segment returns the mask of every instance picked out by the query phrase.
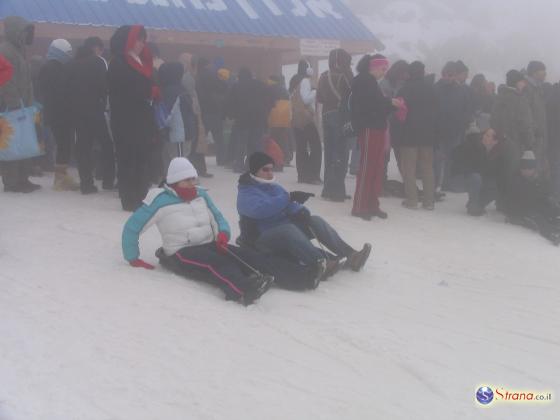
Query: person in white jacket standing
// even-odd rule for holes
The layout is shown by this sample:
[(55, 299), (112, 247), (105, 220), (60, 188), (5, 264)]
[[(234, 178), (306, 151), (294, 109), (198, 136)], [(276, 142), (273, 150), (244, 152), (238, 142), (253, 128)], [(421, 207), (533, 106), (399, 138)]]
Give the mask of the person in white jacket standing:
[(298, 174), (298, 182), (313, 184), (322, 184), (320, 177), (320, 173), (322, 162), (322, 147), (318, 130), (315, 121), (316, 90), (312, 88), (311, 81), (313, 70), (310, 64), (305, 60), (301, 60), (298, 65), (298, 73), (290, 80), (290, 95), (292, 106), (292, 125), (296, 142), (296, 166)]

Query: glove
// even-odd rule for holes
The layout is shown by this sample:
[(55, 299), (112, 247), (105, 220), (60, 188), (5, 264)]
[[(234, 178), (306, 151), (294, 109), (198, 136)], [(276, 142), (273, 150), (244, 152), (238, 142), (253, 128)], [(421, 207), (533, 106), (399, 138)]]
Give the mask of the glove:
[(301, 227), (305, 227), (309, 226), (311, 219), (311, 215), (308, 209), (307, 208), (303, 208), (300, 210), (291, 217), (292, 221), (296, 224)]
[(152, 270), (156, 268), (152, 265), (147, 263), (141, 259), (137, 259), (135, 260), (129, 262), (129, 263), (132, 267), (139, 268), (143, 268), (148, 270)]
[(217, 236), (216, 243), (217, 251), (223, 254), (227, 253), (228, 247), (229, 238), (227, 234), (224, 232), (220, 232)]
[(304, 204), (309, 198), (314, 197), (316, 196), (314, 195), (316, 194), (299, 191), (292, 191), (294, 192), (290, 192), (290, 201), (292, 202), (296, 202), (302, 204)]

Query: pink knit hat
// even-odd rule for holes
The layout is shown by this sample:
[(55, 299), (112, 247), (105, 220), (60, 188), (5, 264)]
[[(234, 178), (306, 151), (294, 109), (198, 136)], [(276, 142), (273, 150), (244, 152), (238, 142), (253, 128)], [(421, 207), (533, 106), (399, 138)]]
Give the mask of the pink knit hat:
[(369, 65), (370, 70), (378, 69), (379, 68), (383, 68), (388, 69), (390, 65), (389, 60), (386, 58), (374, 58), (370, 60), (370, 67)]

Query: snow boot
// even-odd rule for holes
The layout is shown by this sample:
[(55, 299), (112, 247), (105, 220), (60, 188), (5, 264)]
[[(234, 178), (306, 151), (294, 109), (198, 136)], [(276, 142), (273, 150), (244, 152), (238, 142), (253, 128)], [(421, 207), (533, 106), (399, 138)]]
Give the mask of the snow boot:
[(67, 172), (68, 165), (55, 165), (54, 190), (59, 191), (76, 191), (80, 189), (79, 185)]
[(321, 261), (325, 261), (325, 270), (321, 279), (321, 281), (324, 281), (329, 278), (333, 276), (340, 270), (341, 266), (340, 261), (335, 259), (326, 259), (328, 260), (323, 260)]
[(356, 251), (349, 256), (346, 262), (346, 266), (353, 271), (358, 272), (363, 268), (369, 257), (372, 249), (372, 244), (366, 243), (360, 251)]
[(317, 265), (313, 275), (310, 279), (307, 287), (309, 290), (313, 290), (317, 288), (319, 285), (324, 276), (326, 269), (326, 260), (322, 259), (317, 262)]
[(268, 291), (274, 282), (274, 277), (269, 275), (254, 274), (249, 277), (253, 282), (250, 288), (245, 292), (243, 297), (242, 302), (246, 307), (252, 304)]

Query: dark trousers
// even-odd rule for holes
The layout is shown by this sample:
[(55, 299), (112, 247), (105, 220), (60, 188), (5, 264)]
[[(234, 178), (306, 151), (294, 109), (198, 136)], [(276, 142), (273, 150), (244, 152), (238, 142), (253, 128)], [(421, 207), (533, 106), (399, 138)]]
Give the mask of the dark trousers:
[(212, 114), (208, 115), (205, 115), (203, 119), (204, 123), (204, 126), (206, 130), (206, 134), (211, 133), (214, 141), (215, 146), (216, 160), (217, 165), (222, 166), (226, 164), (227, 156), (227, 149), (224, 140), (224, 129), (223, 118), (219, 115)]
[(100, 158), (103, 187), (113, 187), (115, 176), (115, 158), (114, 147), (105, 118), (104, 114), (102, 113), (86, 115), (79, 117), (77, 121), (77, 158), (80, 182), (82, 188), (93, 185), (94, 181), (94, 143), (97, 141), (101, 149)]
[(232, 145), (234, 153), (234, 158), (233, 169), (237, 172), (244, 172), (247, 168), (246, 161), (246, 157), (257, 151), (262, 151), (263, 147), (263, 137), (265, 133), (265, 127), (241, 127), (236, 123), (233, 128), (231, 139), (233, 143)]
[(150, 150), (150, 145), (148, 142), (135, 144), (119, 143), (118, 137), (115, 137), (116, 141), (116, 149), (118, 169), (119, 193), (122, 205), (124, 210), (133, 211), (140, 207), (150, 187), (150, 175), (148, 166)]
[(28, 176), (29, 178), (31, 159), (26, 159), (24, 160), (12, 161), (0, 162), (1, 171), (3, 184), (5, 188), (10, 189), (14, 189), (24, 185), (28, 182)]
[(72, 125), (64, 124), (50, 124), (50, 128), (56, 143), (56, 154), (55, 163), (58, 165), (68, 165), (71, 159), (73, 146), (75, 142), (75, 129)]
[(336, 110), (323, 115), (324, 141), (324, 187), (322, 193), (323, 197), (332, 199), (338, 201), (342, 201), (346, 198), (345, 179), (347, 173), (349, 154), (349, 149), (346, 139), (343, 135), (340, 116)]
[(471, 173), (467, 174), (456, 175), (454, 178), (458, 178), (459, 182), (465, 185), (468, 195), (467, 209), (471, 211), (477, 211), (484, 210), (490, 203), (498, 198), (498, 189), (495, 180), (485, 177), (478, 173)]
[(313, 122), (302, 128), (294, 128), (294, 133), (296, 144), (296, 166), (298, 174), (298, 181), (303, 182), (310, 182), (320, 180), (320, 172), (322, 161), (322, 147), (317, 127)]

